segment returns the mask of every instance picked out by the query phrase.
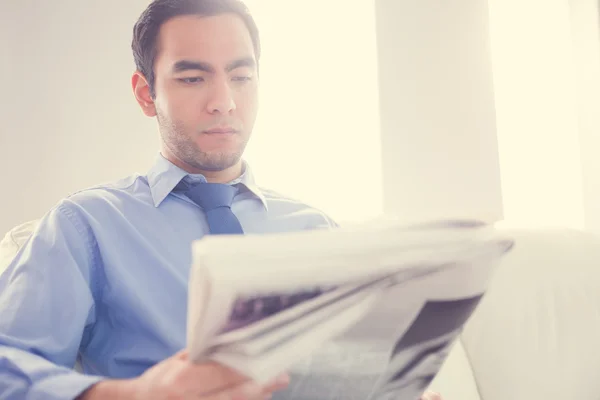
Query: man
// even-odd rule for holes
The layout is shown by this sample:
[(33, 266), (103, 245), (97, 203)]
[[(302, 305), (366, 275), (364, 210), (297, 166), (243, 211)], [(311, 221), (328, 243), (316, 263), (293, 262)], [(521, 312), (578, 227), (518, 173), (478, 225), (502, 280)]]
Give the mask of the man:
[[(262, 399), (287, 386), (288, 378), (285, 374), (267, 385), (259, 385), (216, 363), (191, 364), (185, 351), (187, 281), (191, 258), (191, 243), (206, 234), (281, 232), (335, 227), (335, 223), (317, 209), (255, 186), (249, 166), (241, 159), (257, 114), (258, 69), (260, 46), (256, 25), (240, 0), (154, 0), (135, 24), (132, 46), (137, 69), (132, 78), (133, 93), (144, 114), (157, 119), (161, 140), (160, 156), (146, 176), (135, 175), (113, 183), (84, 190), (67, 197), (48, 212), (0, 279), (0, 399), (220, 399)], [(79, 358), (84, 374), (72, 369)]]

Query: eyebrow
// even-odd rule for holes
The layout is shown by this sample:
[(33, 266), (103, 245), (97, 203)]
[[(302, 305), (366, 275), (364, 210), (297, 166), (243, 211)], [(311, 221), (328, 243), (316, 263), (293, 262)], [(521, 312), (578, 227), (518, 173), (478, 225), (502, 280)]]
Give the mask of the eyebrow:
[[(175, 63), (173, 67), (173, 72), (178, 73), (183, 72), (191, 70), (201, 71), (209, 73), (215, 73), (215, 68), (210, 64), (205, 62), (197, 61), (186, 60), (182, 60)], [(231, 72), (231, 71), (241, 67), (255, 67), (255, 60), (251, 57), (246, 57), (244, 58), (238, 59), (231, 62), (225, 67), (225, 72)]]

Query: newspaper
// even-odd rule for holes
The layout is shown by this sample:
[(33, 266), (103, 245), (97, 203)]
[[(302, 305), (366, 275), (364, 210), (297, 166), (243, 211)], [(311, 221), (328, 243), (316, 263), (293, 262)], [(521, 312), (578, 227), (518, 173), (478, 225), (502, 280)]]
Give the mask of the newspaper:
[(224, 364), (259, 382), (265, 382), (284, 371), (290, 372), (292, 380), (289, 389), (275, 394), (277, 400), (385, 400), (418, 399), (438, 372), (455, 340), (483, 296), (495, 267), (513, 246), (513, 241), (499, 234), (494, 226), (471, 220), (438, 221), (416, 224), (406, 224), (390, 218), (332, 231), (311, 231), (277, 234), (230, 236), (208, 236), (194, 244), (189, 293), (187, 344), (192, 361), (199, 362), (210, 359)]

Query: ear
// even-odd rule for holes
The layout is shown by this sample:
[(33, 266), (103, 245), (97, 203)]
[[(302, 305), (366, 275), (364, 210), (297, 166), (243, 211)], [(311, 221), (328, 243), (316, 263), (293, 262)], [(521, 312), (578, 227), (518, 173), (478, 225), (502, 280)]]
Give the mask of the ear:
[(154, 102), (150, 94), (150, 88), (146, 79), (141, 72), (137, 71), (133, 74), (131, 81), (132, 87), (135, 97), (143, 112), (146, 116), (151, 117), (156, 116), (156, 111)]

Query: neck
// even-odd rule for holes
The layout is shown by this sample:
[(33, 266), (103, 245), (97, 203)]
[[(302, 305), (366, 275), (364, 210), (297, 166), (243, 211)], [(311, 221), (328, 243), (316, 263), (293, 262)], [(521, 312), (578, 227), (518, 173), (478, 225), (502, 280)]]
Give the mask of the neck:
[(191, 174), (200, 174), (204, 176), (209, 183), (226, 183), (236, 179), (242, 175), (242, 161), (240, 160), (232, 166), (222, 170), (205, 170), (197, 168), (188, 164), (177, 157), (169, 151), (162, 151), (162, 154), (165, 158), (178, 167)]
[(241, 176), (242, 172), (242, 164), (240, 159), (235, 165), (223, 170), (217, 171), (209, 171), (199, 170), (195, 169), (196, 172), (187, 172), (201, 174), (206, 178), (209, 183), (226, 183), (234, 180)]

